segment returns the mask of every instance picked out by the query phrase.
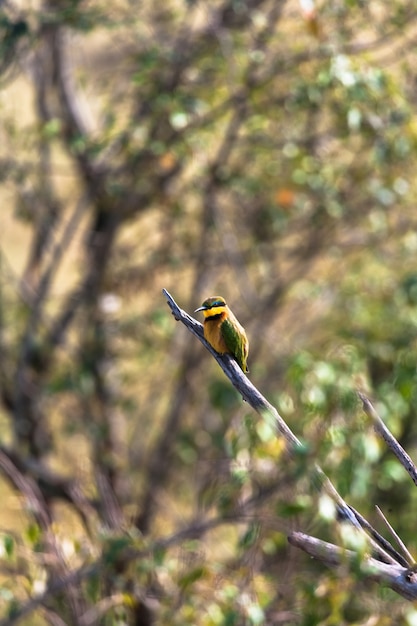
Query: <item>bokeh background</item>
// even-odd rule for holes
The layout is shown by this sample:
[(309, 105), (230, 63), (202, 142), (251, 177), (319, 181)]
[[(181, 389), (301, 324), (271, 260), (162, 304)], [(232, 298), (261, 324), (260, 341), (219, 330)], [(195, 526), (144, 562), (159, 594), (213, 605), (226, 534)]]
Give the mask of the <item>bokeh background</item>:
[[(309, 480), (312, 458), (321, 465), (347, 501), (386, 535), (374, 505), (380, 506), (413, 555), (417, 553), (415, 530), (417, 498), (415, 486), (375, 434), (357, 399), (358, 388), (369, 394), (383, 419), (411, 456), (416, 458), (417, 436), (417, 182), (417, 5), (407, 1), (303, 0), (116, 0), (5, 1), (0, 3), (0, 433), (0, 624), (67, 624), (215, 626), (417, 624), (417, 611), (393, 592), (371, 585), (345, 568), (335, 574), (287, 545), (287, 533), (297, 529), (340, 544), (338, 526)], [(190, 314), (207, 296), (223, 295), (246, 329), (250, 340), (250, 379), (278, 409), (309, 452), (305, 459), (289, 462), (282, 443), (242, 400), (208, 352), (171, 316), (161, 291), (164, 286)]]

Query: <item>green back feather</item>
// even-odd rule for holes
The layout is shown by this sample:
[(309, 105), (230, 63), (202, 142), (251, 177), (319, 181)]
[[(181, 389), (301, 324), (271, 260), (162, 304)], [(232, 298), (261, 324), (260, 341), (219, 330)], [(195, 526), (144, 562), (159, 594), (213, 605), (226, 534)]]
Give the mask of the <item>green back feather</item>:
[(243, 371), (247, 373), (248, 371), (246, 363), (247, 356), (245, 349), (246, 344), (234, 327), (232, 323), (226, 318), (221, 325), (221, 329), (228, 351), (233, 354)]

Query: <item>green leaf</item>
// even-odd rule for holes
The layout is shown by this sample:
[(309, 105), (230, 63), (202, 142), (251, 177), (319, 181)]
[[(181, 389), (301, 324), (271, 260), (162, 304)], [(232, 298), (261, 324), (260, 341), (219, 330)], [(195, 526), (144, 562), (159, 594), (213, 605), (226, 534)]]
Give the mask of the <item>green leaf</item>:
[(188, 572), (179, 579), (178, 584), (180, 588), (184, 591), (194, 583), (205, 575), (206, 571), (205, 567), (201, 566), (198, 566)]

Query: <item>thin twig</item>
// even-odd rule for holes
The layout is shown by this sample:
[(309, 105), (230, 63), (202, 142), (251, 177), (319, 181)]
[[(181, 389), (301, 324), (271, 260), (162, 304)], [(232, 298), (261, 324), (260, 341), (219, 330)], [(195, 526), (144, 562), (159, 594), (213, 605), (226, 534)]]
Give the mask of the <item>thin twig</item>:
[(349, 504), (349, 508), (363, 529), (367, 531), (371, 537), (373, 537), (378, 545), (382, 547), (394, 560), (396, 562), (404, 567), (408, 567), (408, 561), (400, 553), (396, 551), (390, 543), (374, 528), (371, 525), (362, 515), (351, 506)]
[(383, 513), (379, 506), (376, 505), (376, 510), (378, 514), (386, 525), (392, 535), (403, 552), (406, 558), (409, 565), (414, 565), (415, 561), (405, 545), (397, 533), (389, 522), (386, 517)]
[(382, 420), (376, 411), (371, 402), (361, 391), (358, 394), (363, 404), (364, 412), (372, 419), (375, 431), (382, 437), (387, 445), (391, 450), (412, 479), (415, 485), (417, 486), (417, 468), (411, 458), (392, 434)]

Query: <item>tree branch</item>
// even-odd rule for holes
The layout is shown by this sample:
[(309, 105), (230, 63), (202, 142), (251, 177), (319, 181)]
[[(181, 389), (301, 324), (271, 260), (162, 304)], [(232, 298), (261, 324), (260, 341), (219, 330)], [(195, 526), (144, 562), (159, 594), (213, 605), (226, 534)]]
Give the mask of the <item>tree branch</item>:
[[(406, 599), (412, 601), (417, 599), (417, 577), (412, 568), (405, 568), (397, 564), (387, 564), (368, 556), (364, 556), (360, 562), (360, 570), (366, 578), (387, 586)], [(332, 544), (299, 532), (294, 532), (289, 535), (288, 540), (291, 545), (301, 549), (308, 554), (331, 568), (337, 568), (343, 565), (350, 565), (357, 570), (358, 566), (358, 554), (354, 551), (341, 548)]]
[(378, 414), (370, 401), (363, 393), (359, 392), (359, 396), (362, 402), (364, 411), (371, 419), (373, 423), (375, 431), (382, 437), (387, 445), (410, 476), (416, 486), (417, 486), (417, 468), (410, 457), (386, 426)]
[[(219, 355), (204, 338), (203, 326), (179, 307), (167, 290), (163, 289), (163, 293), (175, 319), (182, 322), (200, 341), (213, 356), (219, 364), (234, 386), (253, 409), (274, 428), (276, 432), (284, 437), (287, 445), (287, 451), (291, 453), (303, 452), (304, 448), (303, 444), (292, 432), (278, 412), (260, 393), (243, 373), (238, 365), (231, 355)], [(365, 534), (369, 548), (373, 550), (385, 564), (389, 564), (393, 567), (400, 568), (405, 580), (405, 574), (408, 570), (404, 566), (405, 560), (364, 518), (345, 502), (318, 464), (313, 463), (311, 483), (320, 491), (322, 488), (335, 504), (341, 519), (348, 521), (359, 531)], [(409, 591), (409, 595), (403, 596), (409, 598), (417, 598), (417, 586), (416, 589)], [(393, 586), (398, 593), (404, 594), (400, 590)]]
[(287, 444), (288, 451), (304, 451), (304, 446), (300, 441), (292, 432), (278, 412), (260, 393), (257, 389), (243, 373), (234, 358), (227, 354), (221, 355), (216, 352), (204, 338), (203, 326), (179, 307), (167, 290), (163, 289), (163, 293), (166, 298), (173, 315), (177, 321), (181, 321), (201, 342), (217, 361), (234, 386), (240, 393), (245, 401), (259, 414), (269, 423), (282, 434)]

